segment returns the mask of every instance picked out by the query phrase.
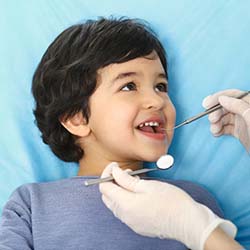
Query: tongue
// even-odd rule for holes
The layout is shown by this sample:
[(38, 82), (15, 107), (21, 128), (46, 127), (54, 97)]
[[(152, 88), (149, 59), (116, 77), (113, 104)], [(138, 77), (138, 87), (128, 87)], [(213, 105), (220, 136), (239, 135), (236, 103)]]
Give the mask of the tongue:
[(152, 127), (150, 126), (145, 126), (138, 129), (141, 130), (145, 132), (154, 133), (154, 131)]

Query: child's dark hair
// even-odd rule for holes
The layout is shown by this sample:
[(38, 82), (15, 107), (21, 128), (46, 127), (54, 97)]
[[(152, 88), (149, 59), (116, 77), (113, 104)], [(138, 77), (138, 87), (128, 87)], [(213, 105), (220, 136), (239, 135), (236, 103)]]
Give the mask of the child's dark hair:
[(89, 20), (83, 24), (78, 24), (70, 27), (61, 33), (48, 48), (41, 60), (34, 74), (32, 84), (32, 92), (35, 99), (35, 105), (34, 113), (38, 127), (41, 131), (43, 140), (61, 160), (72, 162), (78, 162), (84, 155), (83, 149), (76, 143), (76, 138), (63, 127), (60, 122), (61, 117), (69, 118), (81, 111), (87, 122), (91, 112), (88, 103), (90, 97), (96, 89), (97, 70), (113, 63), (122, 63), (138, 57), (146, 56), (153, 51), (157, 52), (165, 71), (167, 77), (167, 66), (164, 48), (161, 44), (152, 30), (143, 21), (136, 19), (116, 18), (101, 18), (98, 20)]

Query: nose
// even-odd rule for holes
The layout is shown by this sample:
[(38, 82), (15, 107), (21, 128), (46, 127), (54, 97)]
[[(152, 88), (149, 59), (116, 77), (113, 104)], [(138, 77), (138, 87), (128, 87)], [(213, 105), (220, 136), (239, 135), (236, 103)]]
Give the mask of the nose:
[(163, 108), (166, 104), (166, 98), (159, 92), (153, 91), (155, 90), (149, 90), (151, 91), (144, 92), (143, 96), (143, 100), (142, 105), (144, 109), (152, 109), (159, 110)]

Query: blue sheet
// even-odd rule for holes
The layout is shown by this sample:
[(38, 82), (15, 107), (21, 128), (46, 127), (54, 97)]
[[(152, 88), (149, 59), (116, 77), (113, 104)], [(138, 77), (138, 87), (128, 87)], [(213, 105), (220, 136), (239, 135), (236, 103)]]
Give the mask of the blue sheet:
[[(77, 168), (75, 164), (65, 163), (57, 159), (42, 142), (32, 114), (33, 102), (30, 89), (33, 72), (46, 48), (59, 33), (70, 25), (87, 19), (99, 16), (125, 16), (142, 18), (148, 21), (157, 32), (168, 53), (170, 94), (177, 109), (177, 123), (203, 110), (201, 104), (203, 97), (213, 92), (229, 88), (250, 89), (250, 76), (249, 72), (250, 62), (250, 20), (249, 13), (250, 5), (249, 1), (208, 0), (200, 1), (187, 0), (137, 1), (128, 0), (123, 2), (112, 0), (107, 1), (55, 0), (45, 0), (27, 1), (0, 1), (0, 29), (1, 33), (0, 48), (0, 189), (0, 210), (10, 194), (15, 188), (23, 183), (38, 181), (48, 181), (68, 177), (76, 174)], [(238, 141), (230, 137), (213, 138), (209, 131), (209, 124), (206, 118), (201, 119), (176, 131), (170, 152), (175, 158), (175, 166), (167, 172), (159, 174), (167, 178), (191, 180), (204, 186), (216, 196), (227, 217), (240, 228), (236, 238), (250, 250), (250, 158)]]

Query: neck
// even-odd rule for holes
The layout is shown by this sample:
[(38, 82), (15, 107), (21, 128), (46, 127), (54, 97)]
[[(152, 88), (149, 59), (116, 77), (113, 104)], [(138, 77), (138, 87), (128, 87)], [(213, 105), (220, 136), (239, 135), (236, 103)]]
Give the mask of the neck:
[(102, 157), (94, 155), (96, 156), (93, 158), (85, 156), (79, 161), (79, 170), (77, 175), (80, 176), (100, 176), (102, 173), (105, 167), (112, 162), (115, 161), (119, 164), (120, 168), (125, 169), (123, 170), (128, 169), (134, 170), (141, 169), (143, 166), (143, 162), (139, 161), (129, 161), (117, 160), (113, 160), (103, 159)]

